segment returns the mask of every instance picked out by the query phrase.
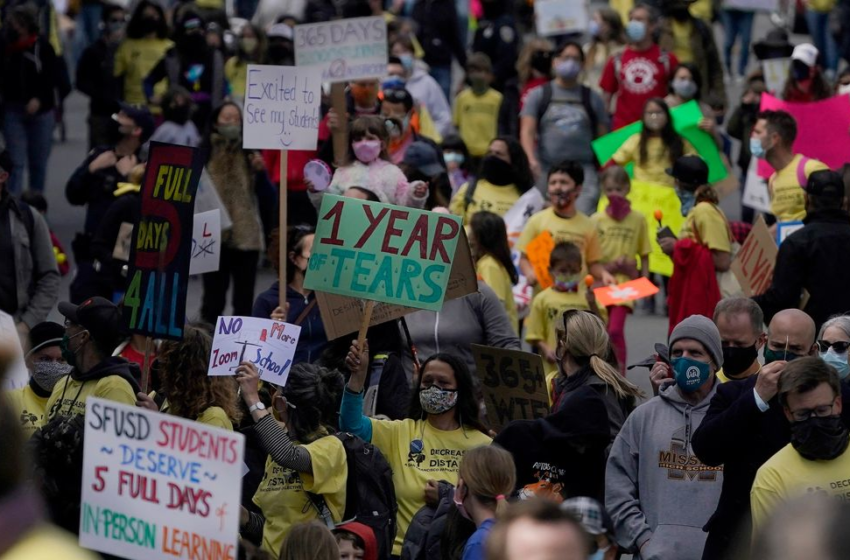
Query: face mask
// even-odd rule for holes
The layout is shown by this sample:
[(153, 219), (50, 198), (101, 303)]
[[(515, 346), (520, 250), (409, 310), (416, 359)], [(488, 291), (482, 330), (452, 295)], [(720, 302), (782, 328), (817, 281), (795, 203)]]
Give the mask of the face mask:
[(786, 352), (783, 350), (775, 351), (769, 348), (770, 347), (765, 347), (764, 352), (764, 364), (766, 365), (773, 362), (782, 360), (790, 362), (800, 357), (800, 356), (792, 352)]
[(141, 19), (141, 23), (140, 27), (142, 31), (145, 35), (156, 32), (159, 26), (159, 19), (152, 17), (146, 16)]
[(791, 427), (791, 444), (800, 455), (809, 460), (831, 460), (842, 454), (848, 446), (848, 430), (845, 426), (840, 416), (818, 417), (813, 416), (803, 422), (792, 422)]
[(419, 397), (421, 406), (424, 411), (429, 414), (441, 414), (455, 407), (457, 403), (458, 395), (456, 390), (445, 390), (436, 386), (432, 386), (419, 392)]
[(253, 37), (245, 37), (240, 40), (240, 46), (242, 50), (245, 54), (252, 54), (258, 46), (258, 40)]
[(169, 108), (167, 118), (166, 119), (181, 125), (186, 123), (189, 119), (191, 107), (187, 104), (182, 104), (184, 105), (179, 105)]
[(848, 363), (848, 353), (846, 352), (841, 354), (834, 352), (831, 347), (826, 353), (821, 352), (820, 356), (822, 360), (836, 369), (841, 379), (845, 379), (850, 373), (850, 363)]
[(799, 81), (805, 81), (811, 79), (811, 70), (808, 66), (803, 63), (798, 61), (793, 61), (791, 69), (791, 75), (794, 80)]
[(574, 273), (573, 275), (553, 275), (553, 287), (556, 291), (563, 292), (576, 292), (578, 287), (579, 275)]
[(205, 53), (208, 47), (205, 36), (202, 34), (193, 33), (183, 38), (181, 45), (186, 53), (192, 55), (199, 56)]
[(696, 95), (697, 89), (697, 85), (693, 80), (687, 79), (674, 79), (672, 85), (673, 92), (684, 99), (691, 99)]
[(537, 51), (532, 54), (531, 63), (532, 68), (545, 76), (549, 76), (551, 72), (551, 66), (552, 62), (551, 53), (544, 51)]
[(276, 43), (268, 46), (268, 53), (271, 60), (286, 65), (293, 65), (293, 46)]
[(380, 154), (382, 146), (381, 142), (378, 140), (362, 140), (352, 143), (352, 148), (356, 158), (364, 164), (368, 164), (377, 159)]
[(588, 34), (594, 38), (598, 38), (600, 34), (601, 27), (598, 21), (594, 20), (591, 20), (588, 25)]
[(444, 159), (447, 164), (452, 163), (456, 164), (458, 167), (464, 163), (465, 159), (463, 154), (455, 152), (444, 152)]
[(750, 148), (751, 154), (757, 158), (762, 159), (766, 158), (766, 151), (763, 146), (760, 138), (754, 137), (750, 137)]
[(70, 341), (87, 331), (82, 331), (69, 337), (67, 333), (63, 335), (62, 341), (60, 343), (60, 348), (62, 357), (71, 368), (76, 367), (76, 355), (80, 348), (76, 350), (71, 350), (70, 345)]
[(106, 25), (107, 35), (115, 35), (123, 32), (124, 28), (124, 23), (120, 22), (112, 22)]
[(675, 381), (679, 387), (683, 392), (690, 393), (696, 391), (708, 381), (710, 374), (710, 367), (708, 363), (703, 362), (684, 357), (672, 359), (671, 363), (673, 367)]
[(73, 367), (69, 364), (51, 361), (52, 362), (38, 362), (34, 364), (32, 376), (38, 386), (47, 391), (51, 391), (57, 382), (63, 377), (67, 375), (72, 371)]
[(239, 140), (241, 136), (241, 125), (218, 125), (217, 128), (218, 133), (225, 139), (232, 141)]
[(843, 85), (839, 85), (837, 91), (838, 95), (842, 95), (850, 93), (850, 84), (845, 84)]
[(463, 500), (458, 500), (459, 489), (456, 487), (453, 498), (453, 501), (458, 511), (464, 519), (472, 520), (463, 503)]
[(640, 21), (630, 20), (626, 27), (626, 35), (630, 41), (636, 43), (642, 41), (646, 36), (647, 29), (645, 23)]
[(482, 161), (482, 165), (481, 169), (483, 178), (494, 185), (501, 186), (512, 184), (515, 179), (513, 169), (511, 165), (495, 155), (487, 155)]
[(381, 85), (383, 90), (394, 89), (400, 89), (405, 87), (406, 82), (403, 78), (396, 76), (391, 76), (383, 81)]
[(736, 377), (751, 367), (756, 360), (758, 352), (755, 345), (747, 347), (737, 347), (725, 346), (722, 348), (723, 356), (723, 372), (729, 376)]
[(558, 77), (565, 80), (573, 80), (581, 73), (581, 63), (574, 59), (567, 59), (556, 64), (555, 68), (555, 72)]
[(630, 201), (625, 197), (617, 195), (608, 196), (609, 203), (606, 209), (606, 214), (617, 221), (622, 221), (631, 212)]
[(412, 54), (406, 53), (399, 56), (402, 65), (407, 73), (409, 73), (413, 70), (414, 62), (414, 58)]
[(475, 75), (469, 77), (470, 84), (473, 91), (477, 93), (482, 93), (489, 89), (489, 79), (485, 76), (479, 75)]
[(694, 206), (696, 201), (695, 193), (693, 192), (677, 188), (675, 190), (677, 195), (680, 200), (682, 216), (687, 216), (690, 211)]

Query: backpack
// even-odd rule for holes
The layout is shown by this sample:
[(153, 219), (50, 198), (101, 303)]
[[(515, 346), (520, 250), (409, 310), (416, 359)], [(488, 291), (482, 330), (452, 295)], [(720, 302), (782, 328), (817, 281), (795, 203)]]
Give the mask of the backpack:
[[(595, 138), (598, 124), (598, 118), (593, 108), (591, 101), (591, 89), (584, 85), (580, 85), (581, 95), (581, 103), (590, 121), (592, 134)], [(542, 85), (542, 92), (540, 104), (538, 105), (537, 118), (538, 126), (552, 101), (553, 93), (552, 81), (549, 81)]]
[[(397, 517), (398, 509), (392, 475), (392, 469), (378, 448), (373, 445), (350, 433), (341, 432), (333, 435), (341, 441), (345, 450), (348, 469), (345, 510), (342, 517), (344, 521), (356, 521), (373, 528), (378, 546), (378, 560), (384, 560), (390, 557), (397, 530)], [(335, 525), (323, 496), (311, 493), (307, 493), (329, 529), (334, 529)]]

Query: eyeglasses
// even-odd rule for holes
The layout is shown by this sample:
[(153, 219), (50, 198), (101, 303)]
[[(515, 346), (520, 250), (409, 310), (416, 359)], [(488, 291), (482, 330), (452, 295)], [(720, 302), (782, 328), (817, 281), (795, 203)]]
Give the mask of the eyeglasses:
[(810, 409), (804, 409), (792, 412), (791, 414), (795, 421), (800, 422), (805, 421), (814, 416), (817, 417), (827, 417), (833, 414), (834, 404), (823, 405)]
[(850, 347), (850, 342), (846, 341), (841, 341), (831, 342), (824, 340), (818, 340), (817, 343), (820, 351), (825, 353), (832, 347), (836, 353), (841, 354), (847, 352)]

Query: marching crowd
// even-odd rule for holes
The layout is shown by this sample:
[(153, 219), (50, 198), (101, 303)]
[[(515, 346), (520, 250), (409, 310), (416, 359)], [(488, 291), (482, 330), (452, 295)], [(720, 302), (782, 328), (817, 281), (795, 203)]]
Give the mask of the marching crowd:
[[(246, 435), (238, 557), (264, 559), (576, 559), (709, 560), (733, 558), (846, 558), (850, 443), (850, 290), (850, 163), (838, 169), (794, 149), (798, 130), (820, 126), (760, 105), (765, 95), (800, 104), (839, 98), (850, 104), (850, 69), (838, 70), (850, 46), (832, 24), (850, 28), (850, 11), (841, 0), (808, 0), (793, 18), (812, 38), (792, 45), (787, 14), (773, 13), (768, 34), (750, 45), (756, 10), (746, 1), (663, 0), (593, 4), (585, 29), (538, 37), (528, 3), (503, 0), (235, 0), (69, 2), (8, 0), (0, 6), (0, 94), (3, 146), (0, 152), (0, 310), (14, 321), (30, 377), (26, 386), (3, 393), (0, 418), (0, 558), (96, 558), (67, 535), (79, 533), (86, 402), (95, 396)], [(462, 219), (477, 278), (478, 291), (368, 328), (363, 345), (347, 336), (328, 338), (316, 293), (305, 287), (323, 193), (456, 215)], [(125, 244), (139, 217), (149, 141), (198, 147), (205, 161), (196, 204), (222, 212), (220, 269), (203, 275), (201, 303), (178, 340), (157, 341), (152, 347), (128, 329), (122, 311), (129, 257)], [(345, 84), (345, 114), (333, 109), (326, 90), (315, 151), (243, 150), (243, 108), (248, 64), (294, 65), (298, 24), (368, 16), (384, 18), (389, 57), (385, 77)], [(244, 360), (230, 377), (208, 376), (213, 326), (227, 312), (301, 326), (294, 363), (284, 387), (262, 382), (256, 365)], [(549, 408), (533, 420), (513, 420), (497, 432), (487, 414), (472, 345), (537, 352), (543, 361)], [(731, 270), (756, 221), (752, 208), (743, 207), (740, 222), (725, 216), (715, 160), (741, 185), (754, 161), (768, 167), (769, 213), (762, 213), (771, 234), (792, 221), (800, 228), (782, 240), (767, 289), (754, 295)], [(68, 204), (85, 207), (85, 218), (73, 240), (58, 238), (47, 224), (47, 171), (56, 126), (62, 127), (64, 101), (74, 88), (89, 97), (88, 153), (64, 183)], [(632, 190), (646, 183), (676, 194), (683, 224), (679, 232), (631, 207)], [(627, 356), (626, 323), (636, 313), (669, 316), (667, 336), (641, 357)], [(663, 297), (602, 306), (593, 289), (644, 278), (661, 288)], [(676, 123), (685, 106), (698, 107), (700, 145)], [(593, 142), (631, 125), (605, 162)], [(256, 293), (259, 269), (283, 267), (286, 276)], [(780, 58), (788, 63), (779, 91), (761, 64)], [(671, 276), (650, 271), (651, 257), (671, 260)], [(287, 196), (287, 229), (279, 229), (278, 196)], [(328, 171), (327, 185), (304, 170), (310, 166)], [(548, 235), (553, 243), (541, 263), (538, 241)], [(648, 371), (652, 395), (634, 382)], [(61, 277), (71, 272), (69, 294), (60, 293)], [(56, 308), (65, 324), (46, 320)]]

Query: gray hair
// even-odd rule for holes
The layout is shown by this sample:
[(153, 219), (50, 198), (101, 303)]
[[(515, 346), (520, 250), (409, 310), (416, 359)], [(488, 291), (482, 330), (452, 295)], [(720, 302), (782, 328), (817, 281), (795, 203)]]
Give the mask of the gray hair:
[[(764, 317), (763, 312), (758, 304), (750, 298), (742, 297), (729, 297), (718, 302), (715, 308), (713, 316), (713, 320), (716, 324), (720, 316), (724, 315), (728, 316), (738, 314), (745, 314), (749, 316), (752, 327), (754, 333), (759, 334), (764, 333)], [(847, 324), (850, 325), (850, 319)], [(847, 335), (850, 336), (850, 330)]]
[(835, 327), (839, 329), (850, 339), (850, 316), (846, 315), (836, 315), (827, 320), (822, 326), (818, 334), (818, 339), (822, 339), (826, 330), (831, 327)]

